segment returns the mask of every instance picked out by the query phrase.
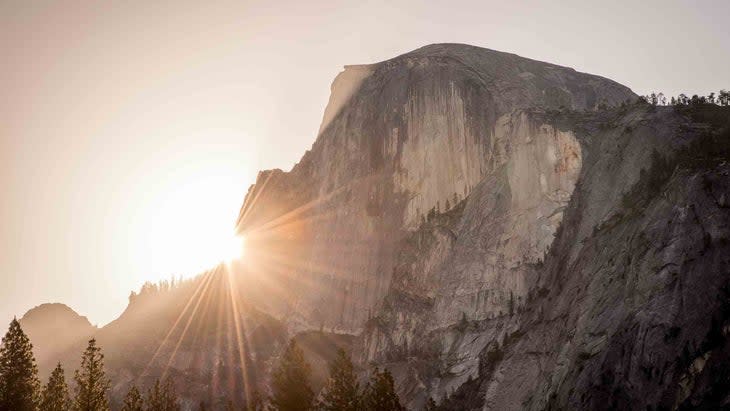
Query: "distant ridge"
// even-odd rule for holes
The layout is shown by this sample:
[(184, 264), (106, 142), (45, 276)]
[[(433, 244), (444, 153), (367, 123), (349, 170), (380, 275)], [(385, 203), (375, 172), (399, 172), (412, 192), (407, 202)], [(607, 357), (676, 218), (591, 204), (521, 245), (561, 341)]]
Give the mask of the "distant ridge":
[[(20, 320), (21, 326), (30, 339), (34, 347), (34, 353), (39, 364), (59, 361), (63, 353), (77, 342), (86, 339), (95, 333), (99, 329), (92, 325), (86, 317), (82, 316), (66, 305), (61, 303), (45, 303), (37, 306), (27, 311)], [(41, 372), (48, 371), (42, 368)]]

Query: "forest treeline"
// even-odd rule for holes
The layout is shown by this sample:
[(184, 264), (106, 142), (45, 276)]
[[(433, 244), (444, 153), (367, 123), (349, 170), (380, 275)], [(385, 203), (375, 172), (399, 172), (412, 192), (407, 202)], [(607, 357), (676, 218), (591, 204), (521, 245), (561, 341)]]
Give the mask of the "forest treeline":
[[(104, 356), (95, 339), (91, 339), (82, 355), (79, 369), (73, 373), (73, 390), (69, 389), (62, 364), (58, 363), (51, 373), (47, 383), (41, 386), (31, 343), (17, 319), (13, 319), (0, 347), (0, 411), (107, 411), (111, 409), (108, 394), (112, 383), (106, 376), (104, 368)], [(125, 411), (172, 411), (181, 409), (171, 381), (167, 381), (162, 385), (159, 380), (147, 392), (144, 398), (135, 386), (130, 390), (121, 409)]]
[[(609, 109), (617, 106), (624, 107), (628, 106), (634, 103), (647, 104), (654, 106), (672, 106), (677, 108), (699, 106), (711, 104), (721, 106), (730, 106), (730, 92), (724, 89), (716, 93), (712, 92), (705, 96), (695, 94), (691, 96), (680, 94), (677, 96), (668, 96), (661, 92), (655, 92), (645, 95), (641, 95), (634, 99), (628, 99), (617, 105), (612, 105), (608, 104), (604, 101), (597, 105), (597, 109), (602, 110)], [(568, 108), (562, 105), (558, 111), (563, 111)]]
[(691, 97), (684, 94), (680, 94), (676, 97), (672, 96), (668, 98), (661, 92), (653, 92), (647, 95), (641, 96), (638, 99), (655, 106), (659, 105), (664, 106), (668, 105), (673, 106), (687, 106), (705, 104), (716, 104), (722, 106), (730, 106), (730, 92), (723, 89), (717, 93), (713, 92), (709, 93), (707, 96), (693, 95)]
[[(226, 411), (357, 411), (405, 411), (396, 392), (393, 377), (387, 369), (373, 369), (367, 382), (361, 386), (354, 366), (348, 354), (341, 348), (329, 366), (329, 377), (325, 386), (319, 394), (315, 393), (311, 385), (311, 366), (306, 360), (302, 349), (291, 339), (272, 373), (270, 395), (265, 396), (255, 390), (248, 394), (245, 405), (236, 407), (230, 400), (222, 409)], [(63, 366), (59, 363), (51, 373), (46, 384), (41, 385), (30, 339), (23, 331), (17, 319), (13, 319), (0, 345), (0, 411), (109, 411), (111, 407), (109, 396), (111, 381), (107, 378), (104, 367), (104, 356), (95, 339), (91, 339), (82, 355), (80, 368), (74, 372), (72, 390), (67, 382)], [(144, 392), (134, 385), (127, 392), (119, 409), (123, 411), (178, 411), (182, 409), (182, 403), (175, 389), (174, 383), (171, 379), (158, 380)], [(201, 401), (192, 409), (213, 410), (212, 406)], [(437, 409), (434, 400), (428, 400), (425, 410)]]

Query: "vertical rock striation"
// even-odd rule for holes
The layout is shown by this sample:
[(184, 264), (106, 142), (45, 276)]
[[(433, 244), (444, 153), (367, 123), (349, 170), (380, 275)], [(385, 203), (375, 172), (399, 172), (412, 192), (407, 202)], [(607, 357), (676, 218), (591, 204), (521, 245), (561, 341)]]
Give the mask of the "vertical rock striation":
[(429, 290), (438, 308), (433, 327), (455, 322), (463, 312), (473, 318), (486, 318), (506, 309), (510, 300), (523, 298), (527, 289), (523, 264), (538, 261), (548, 247), (573, 188), (581, 163), (581, 149), (571, 132), (560, 131), (534, 120), (524, 111), (531, 108), (592, 110), (601, 104), (615, 105), (634, 96), (628, 88), (603, 78), (501, 52), (464, 45), (438, 43), (381, 63), (348, 67), (336, 78), (321, 130), (312, 148), (289, 173), (278, 170), (261, 172), (242, 207), (238, 227), (261, 254), (258, 270), (268, 277), (280, 296), (261, 301), (276, 315), (301, 328), (318, 327), (357, 333), (381, 306), (390, 286), (398, 248), (405, 238), (434, 216), (458, 205), (481, 185), (480, 195), (490, 197), (495, 210), (465, 208), (471, 217), (489, 220), (478, 226), (463, 225), (473, 238), (491, 233), (478, 243), (463, 241), (456, 245), (449, 269), (439, 273), (438, 286)]
[(345, 69), (335, 82), (323, 126), (310, 152), (289, 172), (264, 172), (249, 190), (238, 224), (272, 260), (297, 262), (281, 270), (271, 261), (260, 273), (268, 278), (278, 296), (263, 302), (293, 330), (318, 327), (358, 334), (355, 352), (359, 363), (388, 366), (410, 408), (419, 409), (430, 395), (446, 410), (559, 409), (712, 409), (728, 403), (727, 384), (730, 279), (727, 162), (730, 158), (728, 111), (720, 107), (660, 108), (625, 102), (637, 98), (629, 89), (606, 79), (504, 53), (462, 45), (431, 45), (384, 62)]

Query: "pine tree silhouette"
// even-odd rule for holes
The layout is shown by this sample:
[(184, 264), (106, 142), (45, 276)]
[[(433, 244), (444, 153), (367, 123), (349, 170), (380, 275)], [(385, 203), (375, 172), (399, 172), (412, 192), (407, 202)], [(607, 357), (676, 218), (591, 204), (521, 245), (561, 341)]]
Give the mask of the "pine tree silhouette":
[(29, 339), (22, 330), (19, 322), (14, 318), (10, 324), (9, 329), (2, 341), (0, 349), (0, 411), (35, 411), (39, 401), (40, 384), (37, 374), (37, 368), (32, 351), (32, 345)]
[(124, 399), (123, 404), (121, 411), (144, 411), (144, 401), (140, 392), (137, 387), (133, 385), (129, 390), (126, 395)]
[(376, 367), (365, 390), (363, 398), (363, 410), (372, 411), (403, 411), (406, 409), (400, 403), (399, 399), (395, 391), (394, 381), (390, 372), (386, 368), (382, 372)]
[(311, 371), (310, 365), (305, 361), (303, 352), (293, 340), (291, 340), (282, 356), (278, 368), (273, 371), (272, 378), (272, 392), (271, 405), (274, 410), (283, 411), (307, 411), (314, 408), (315, 396), (309, 382)]
[(343, 349), (339, 349), (336, 357), (329, 366), (330, 372), (330, 376), (322, 396), (321, 409), (325, 411), (356, 411), (360, 409), (361, 394), (351, 359)]
[(63, 368), (60, 362), (59, 362), (51, 374), (47, 383), (42, 390), (41, 396), (40, 409), (44, 411), (68, 411), (71, 407), (71, 402)]
[(109, 411), (109, 404), (107, 394), (111, 384), (105, 375), (103, 360), (104, 356), (101, 352), (101, 348), (96, 345), (96, 340), (91, 338), (85, 351), (82, 355), (81, 368), (76, 370), (74, 378), (76, 383), (74, 403), (74, 407), (76, 411)]
[(168, 378), (163, 385), (158, 378), (152, 388), (148, 391), (147, 400), (147, 406), (146, 411), (179, 411), (181, 408), (173, 384)]

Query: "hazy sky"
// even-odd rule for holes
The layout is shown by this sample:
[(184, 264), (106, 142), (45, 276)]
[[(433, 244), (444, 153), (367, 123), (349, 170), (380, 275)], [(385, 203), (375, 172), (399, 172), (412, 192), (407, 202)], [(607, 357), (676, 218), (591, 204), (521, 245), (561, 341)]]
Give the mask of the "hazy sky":
[(609, 77), (643, 94), (657, 89), (669, 94), (702, 93), (730, 87), (730, 1), (525, 1), (425, 2), (369, 1), (348, 2), (96, 1), (0, 0), (0, 181), (3, 190), (0, 205), (0, 324), (42, 302), (64, 302), (99, 325), (114, 319), (125, 307), (129, 293), (145, 281), (193, 271), (215, 259), (215, 248), (230, 232), (245, 192), (260, 168), (290, 168), (314, 141), (332, 81), (343, 65), (381, 61), (430, 43), (461, 42), (506, 51)]

